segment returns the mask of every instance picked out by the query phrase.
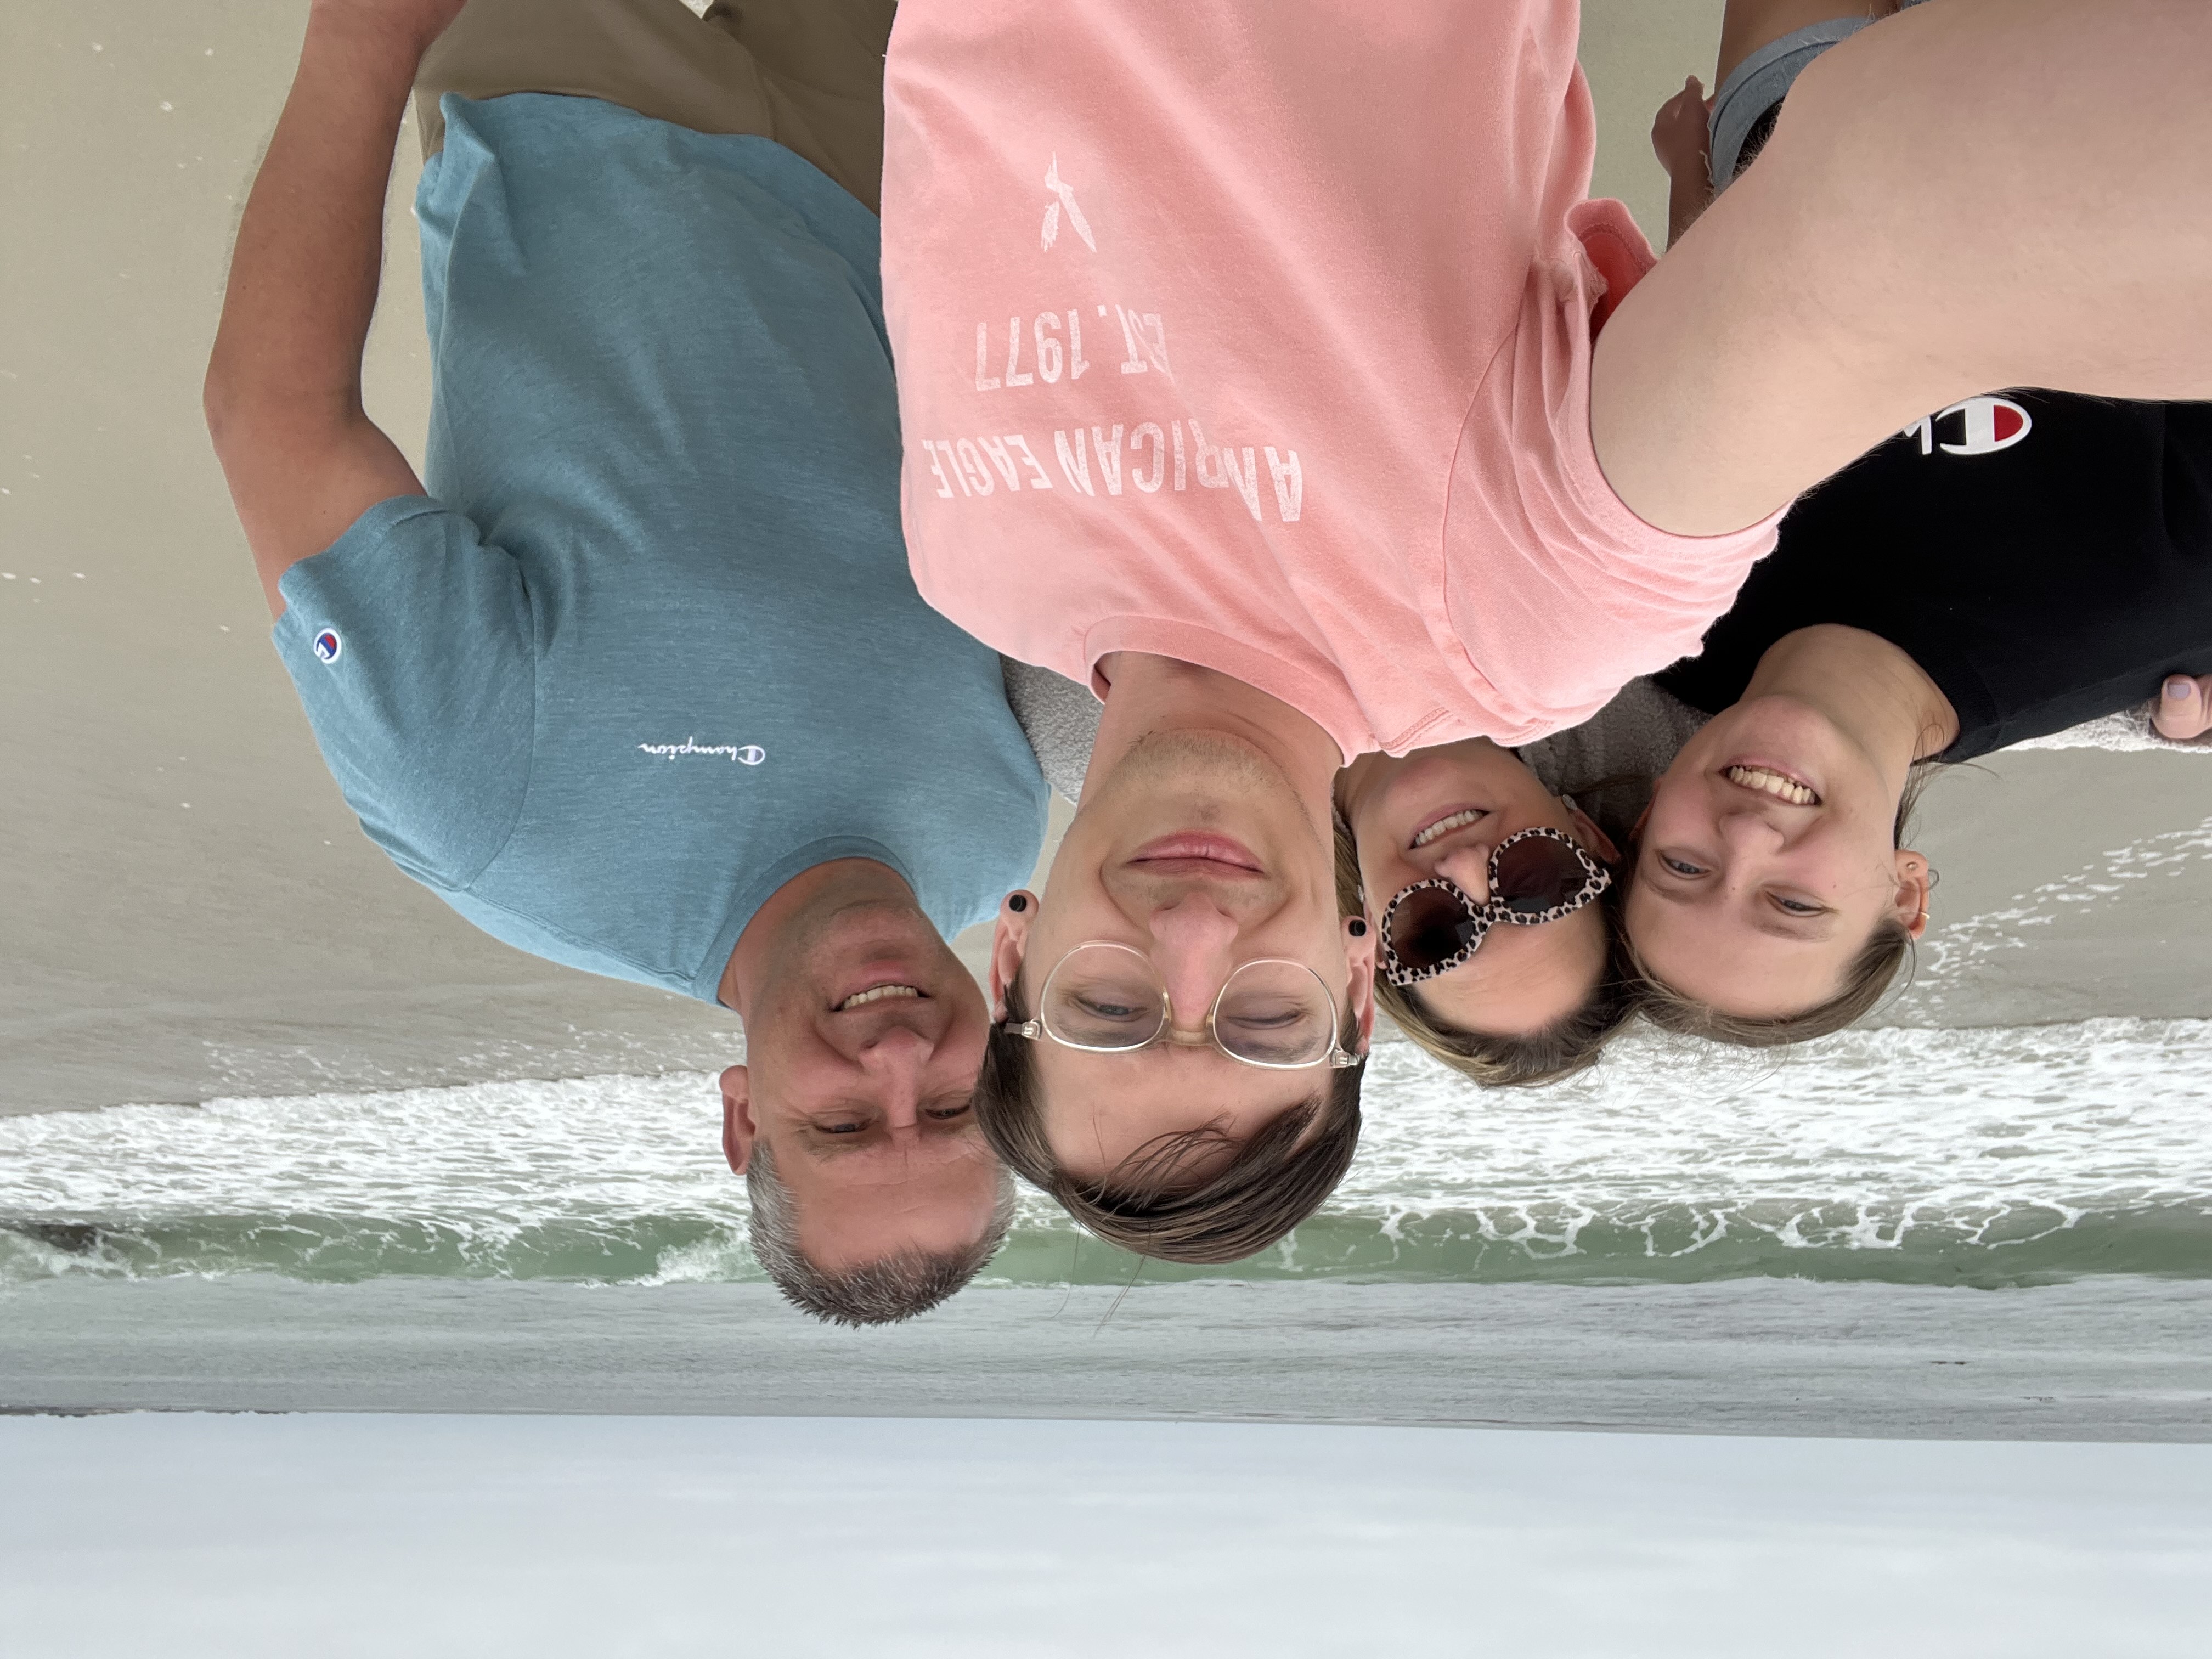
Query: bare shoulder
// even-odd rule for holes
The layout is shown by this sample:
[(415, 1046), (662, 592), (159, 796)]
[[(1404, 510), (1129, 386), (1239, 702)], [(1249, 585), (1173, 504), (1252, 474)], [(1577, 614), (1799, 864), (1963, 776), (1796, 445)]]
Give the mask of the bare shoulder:
[(2022, 385), (2160, 402), (2212, 395), (2212, 240), (2201, 228), (2212, 208), (2212, 116), (2197, 69), (2212, 50), (2212, 9), (2126, 0), (2090, 9), (2063, 0), (1948, 0), (1909, 9), (1838, 45), (1800, 77), (1760, 157), (1623, 302), (1598, 339), (1592, 366), (1591, 432), (1602, 471), (1628, 508), (1659, 528), (1686, 535), (1723, 535), (1756, 522), (1927, 411), (1997, 387)]

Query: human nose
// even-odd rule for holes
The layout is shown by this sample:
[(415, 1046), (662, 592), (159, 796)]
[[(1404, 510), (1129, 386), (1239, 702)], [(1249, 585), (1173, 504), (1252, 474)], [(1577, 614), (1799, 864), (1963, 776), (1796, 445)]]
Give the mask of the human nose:
[(1724, 842), (1735, 852), (1748, 854), (1775, 852), (1785, 844), (1788, 838), (1785, 831), (1757, 809), (1747, 809), (1722, 814), (1718, 826)]
[(894, 1130), (908, 1129), (918, 1123), (923, 1070), (934, 1046), (921, 1034), (902, 1025), (888, 1027), (860, 1048), (857, 1058), (874, 1085), (884, 1114), (884, 1126)]
[(1153, 960), (1167, 987), (1174, 1018), (1183, 1030), (1199, 1030), (1225, 975), (1228, 956), (1239, 931), (1237, 921), (1201, 892), (1186, 894), (1174, 904), (1156, 909), (1151, 919), (1154, 942)]
[(1489, 897), (1489, 861), (1493, 848), (1486, 842), (1476, 842), (1454, 850), (1439, 861), (1437, 871), (1466, 892), (1476, 903), (1486, 903)]

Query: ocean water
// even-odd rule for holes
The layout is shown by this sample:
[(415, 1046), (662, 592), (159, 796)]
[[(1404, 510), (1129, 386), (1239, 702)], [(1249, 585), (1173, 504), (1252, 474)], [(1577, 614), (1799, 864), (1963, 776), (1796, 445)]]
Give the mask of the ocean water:
[[(2045, 1285), (2106, 1273), (2212, 1279), (2212, 1022), (2103, 1020), (2021, 1030), (1858, 1031), (1784, 1054), (1743, 1054), (1648, 1035), (1623, 1043), (1597, 1072), (1548, 1091), (1480, 1093), (1403, 1043), (1380, 1048), (1368, 1074), (1363, 1147), (1350, 1176), (1324, 1211), (1273, 1252), (1231, 1267), (1197, 1271), (1145, 1264), (1143, 1278), (1486, 1284), (1673, 1285), (1752, 1276), (1988, 1287)], [(139, 1281), (252, 1274), (319, 1284), (421, 1278), (625, 1285), (739, 1283), (760, 1278), (744, 1243), (744, 1193), (720, 1161), (714, 1081), (701, 1073), (133, 1107), (0, 1120), (0, 1292), (54, 1279)], [(1139, 1264), (1079, 1234), (1048, 1201), (1026, 1195), (1015, 1235), (979, 1288), (1123, 1284)]]

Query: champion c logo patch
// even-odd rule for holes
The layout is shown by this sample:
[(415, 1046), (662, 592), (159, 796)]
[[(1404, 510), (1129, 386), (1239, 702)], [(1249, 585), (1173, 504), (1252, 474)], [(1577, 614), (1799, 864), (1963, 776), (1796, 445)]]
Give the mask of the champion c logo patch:
[(325, 629), (313, 636), (312, 647), (315, 654), (325, 665), (333, 665), (339, 659), (343, 649), (342, 638), (335, 629)]
[(1962, 456), (1980, 456), (1999, 453), (2021, 442), (2033, 432), (2033, 418), (2024, 407), (2008, 398), (1984, 395), (1956, 404), (1910, 427), (1900, 435), (1918, 438), (1922, 455), (1930, 455), (1938, 445), (1946, 453)]

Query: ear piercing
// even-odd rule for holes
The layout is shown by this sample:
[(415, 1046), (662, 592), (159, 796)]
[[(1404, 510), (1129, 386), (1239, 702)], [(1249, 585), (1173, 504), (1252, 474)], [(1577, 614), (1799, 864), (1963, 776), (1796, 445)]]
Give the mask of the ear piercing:
[(1029, 902), (1025, 894), (1017, 893), (1011, 896), (1007, 901), (1009, 908), (1015, 913), (1022, 913), (1027, 909)]
[(1351, 936), (1355, 939), (1365, 938), (1369, 930), (1365, 919), (1354, 917), (1350, 921), (1349, 928)]

